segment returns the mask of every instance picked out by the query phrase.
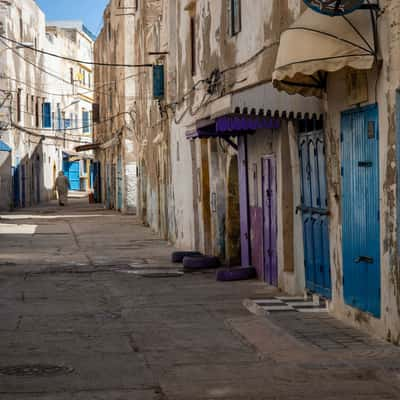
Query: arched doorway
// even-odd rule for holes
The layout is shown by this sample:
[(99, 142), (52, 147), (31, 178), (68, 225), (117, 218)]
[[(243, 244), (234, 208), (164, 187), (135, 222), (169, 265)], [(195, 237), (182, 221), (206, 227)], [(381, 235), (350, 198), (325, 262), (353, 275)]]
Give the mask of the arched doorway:
[(228, 169), (227, 192), (226, 230), (226, 260), (228, 265), (240, 265), (241, 260), (240, 241), (240, 214), (239, 191), (239, 182), (238, 163), (237, 156), (235, 155), (231, 157)]

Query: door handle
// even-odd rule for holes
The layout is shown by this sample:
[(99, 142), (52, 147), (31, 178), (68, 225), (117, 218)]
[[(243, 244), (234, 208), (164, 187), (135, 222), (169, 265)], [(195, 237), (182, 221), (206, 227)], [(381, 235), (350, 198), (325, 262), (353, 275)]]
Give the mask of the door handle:
[(358, 164), (359, 167), (372, 167), (373, 165), (374, 164), (370, 161), (359, 161)]
[(359, 256), (353, 261), (357, 264), (364, 262), (363, 263), (373, 264), (374, 263), (374, 259), (372, 257), (364, 256)]

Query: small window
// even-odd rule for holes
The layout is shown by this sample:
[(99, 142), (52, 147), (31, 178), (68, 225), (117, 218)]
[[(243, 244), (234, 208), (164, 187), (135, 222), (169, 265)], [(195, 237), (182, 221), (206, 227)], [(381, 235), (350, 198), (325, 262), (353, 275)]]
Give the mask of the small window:
[(20, 122), (21, 122), (22, 118), (21, 105), (21, 97), (22, 89), (18, 89), (17, 94), (17, 121)]
[(197, 63), (196, 54), (196, 27), (195, 18), (191, 16), (190, 21), (190, 33), (191, 53), (191, 72), (192, 76), (196, 75), (196, 61)]
[(70, 129), (71, 127), (71, 119), (69, 118), (64, 118), (64, 125), (65, 129)]
[(113, 91), (109, 90), (108, 103), (109, 101), (109, 112), (112, 113), (113, 107), (113, 103), (112, 105), (113, 99), (112, 92)]
[(35, 126), (38, 127), (39, 127), (39, 99), (37, 96), (36, 100), (35, 109)]
[(89, 112), (84, 110), (82, 110), (82, 123), (83, 133), (89, 133), (90, 129), (89, 116)]
[(24, 40), (24, 27), (22, 15), (22, 11), (20, 10), (18, 10), (19, 14), (19, 23), (20, 37), (20, 41), (23, 42)]
[(60, 103), (57, 103), (57, 129), (60, 130), (62, 129), (62, 117)]
[(230, 36), (234, 36), (237, 35), (241, 30), (241, 0), (226, 0), (227, 2), (228, 27)]
[(108, 40), (111, 41), (112, 37), (111, 24), (109, 21), (108, 26), (108, 30), (107, 28), (108, 32)]
[(52, 116), (51, 109), (51, 103), (49, 102), (43, 102), (42, 107), (42, 127), (45, 128), (51, 128), (51, 114)]

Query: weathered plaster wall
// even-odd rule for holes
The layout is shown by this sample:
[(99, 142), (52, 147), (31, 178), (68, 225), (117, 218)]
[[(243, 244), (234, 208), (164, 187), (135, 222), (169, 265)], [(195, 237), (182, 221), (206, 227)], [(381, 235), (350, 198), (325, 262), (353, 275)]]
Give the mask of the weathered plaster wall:
[[(210, 141), (207, 157), (209, 168), (210, 193), (208, 198), (203, 197), (194, 208), (193, 203), (197, 190), (207, 184), (203, 178), (204, 171), (201, 167), (200, 144), (195, 143), (195, 158), (191, 157), (187, 148), (183, 144), (185, 133), (194, 131), (196, 121), (209, 117), (215, 100), (229, 93), (247, 88), (271, 80), (280, 32), (288, 26), (301, 11), (302, 7), (298, 3), (292, 10), (288, 5), (291, 1), (276, 0), (267, 2), (247, 0), (242, 1), (242, 29), (238, 35), (232, 36), (228, 33), (228, 16), (225, 2), (205, 0), (190, 1), (186, 0), (181, 2), (170, 2), (170, 41), (175, 44), (169, 46), (171, 64), (168, 89), (169, 101), (174, 103), (173, 114), (175, 121), (171, 128), (171, 137), (172, 185), (174, 192), (174, 208), (176, 215), (177, 246), (182, 247), (192, 246), (203, 250), (210, 250), (215, 254), (223, 257), (225, 253), (224, 237), (226, 232), (226, 227), (228, 167), (228, 156)], [(197, 57), (196, 74), (192, 77), (190, 61), (191, 57), (190, 22), (191, 17), (195, 18), (196, 30), (196, 40), (195, 45)], [(216, 68), (223, 73), (211, 95), (207, 93), (207, 85), (203, 82)], [(179, 181), (174, 178), (182, 167), (187, 172), (187, 190), (181, 190)], [(188, 158), (184, 158), (177, 164), (175, 160), (175, 152), (178, 142), (182, 152), (186, 149)], [(206, 244), (205, 240), (207, 229), (211, 234), (212, 244)], [(211, 223), (207, 214), (209, 207), (216, 209), (211, 214)], [(193, 196), (186, 193), (191, 187), (195, 188)]]
[(380, 268), (381, 272), (381, 318), (377, 319), (366, 313), (360, 311), (345, 304), (343, 298), (342, 226), (341, 221), (340, 132), (341, 128), (340, 121), (342, 111), (352, 108), (346, 104), (345, 71), (329, 75), (326, 105), (327, 111), (327, 129), (328, 145), (327, 149), (328, 159), (327, 167), (329, 191), (329, 206), (331, 213), (330, 236), (333, 294), (331, 309), (338, 316), (353, 324), (394, 342), (398, 344), (400, 335), (399, 300), (399, 287), (396, 236), (396, 131), (395, 115), (396, 111), (396, 92), (399, 85), (400, 54), (398, 48), (399, 32), (400, 2), (380, 2), (384, 12), (379, 19), (379, 38), (382, 67), (375, 67), (373, 71), (368, 73), (369, 93), (369, 101), (360, 105), (378, 103), (379, 111), (380, 208), (381, 258)]

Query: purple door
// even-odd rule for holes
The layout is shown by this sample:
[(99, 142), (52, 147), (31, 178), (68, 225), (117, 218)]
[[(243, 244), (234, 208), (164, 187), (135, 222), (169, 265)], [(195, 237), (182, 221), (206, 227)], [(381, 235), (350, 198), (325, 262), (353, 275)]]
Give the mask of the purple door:
[(262, 159), (263, 173), (262, 185), (263, 191), (263, 205), (264, 239), (264, 278), (267, 283), (277, 287), (278, 283), (277, 247), (277, 194), (276, 171), (276, 161), (274, 156), (267, 156)]
[(240, 209), (241, 255), (242, 266), (250, 266), (251, 263), (250, 258), (250, 254), (249, 213), (248, 179), (247, 158), (247, 136), (238, 136), (238, 163), (239, 175)]

